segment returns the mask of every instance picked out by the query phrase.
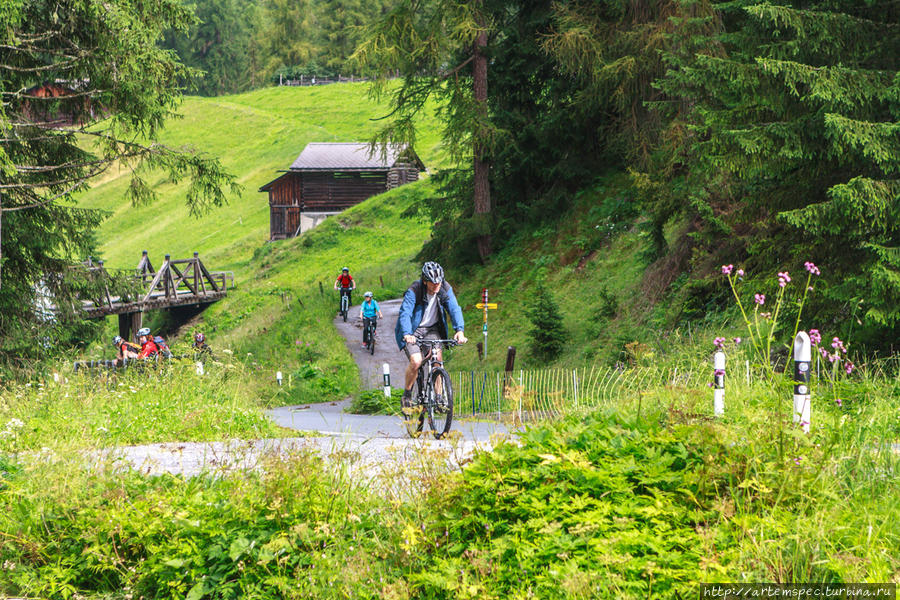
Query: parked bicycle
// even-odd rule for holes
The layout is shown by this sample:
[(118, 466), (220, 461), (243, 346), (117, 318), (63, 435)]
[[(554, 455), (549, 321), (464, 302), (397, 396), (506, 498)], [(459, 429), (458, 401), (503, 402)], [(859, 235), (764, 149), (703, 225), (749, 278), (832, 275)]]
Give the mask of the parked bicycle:
[(363, 319), (364, 323), (363, 328), (363, 341), (370, 354), (374, 355), (375, 339), (375, 335), (377, 327), (377, 320), (373, 317), (367, 317)]
[(452, 339), (436, 340), (418, 339), (417, 343), (423, 350), (423, 359), (418, 371), (410, 399), (401, 401), (401, 408), (407, 430), (411, 437), (416, 437), (421, 434), (426, 416), (435, 438), (440, 439), (448, 433), (451, 427), (453, 414), (453, 393), (450, 377), (442, 363), (435, 358), (436, 349), (455, 346), (459, 343)]
[(350, 304), (350, 295), (352, 288), (346, 287), (340, 287), (340, 311), (344, 322), (347, 321)]

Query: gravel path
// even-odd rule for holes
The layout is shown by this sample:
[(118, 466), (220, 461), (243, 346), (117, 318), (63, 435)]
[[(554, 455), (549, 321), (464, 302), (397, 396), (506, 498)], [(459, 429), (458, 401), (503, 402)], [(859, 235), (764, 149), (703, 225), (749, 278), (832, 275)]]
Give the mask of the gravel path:
[(385, 476), (391, 480), (397, 480), (399, 474), (407, 474), (406, 479), (414, 479), (413, 475), (425, 469), (453, 470), (457, 468), (478, 451), (489, 451), (492, 447), (490, 443), (456, 440), (366, 438), (359, 436), (326, 435), (328, 436), (250, 440), (232, 440), (221, 442), (181, 442), (110, 448), (96, 453), (100, 461), (133, 468), (147, 475), (174, 474), (193, 476), (203, 473), (221, 474), (236, 470), (257, 469), (268, 454), (282, 455), (300, 452), (314, 452), (336, 466), (347, 467), (355, 476), (375, 480)]
[(339, 314), (335, 319), (334, 324), (339, 333), (345, 338), (347, 347), (353, 356), (359, 368), (364, 389), (374, 389), (383, 387), (382, 367), (384, 363), (390, 364), (391, 384), (397, 388), (403, 384), (403, 377), (408, 361), (404, 353), (398, 349), (394, 337), (394, 329), (402, 299), (394, 299), (378, 303), (384, 318), (379, 319), (374, 355), (370, 355), (368, 350), (362, 347), (362, 323), (359, 318), (360, 306), (352, 306), (348, 313), (348, 321), (345, 323)]

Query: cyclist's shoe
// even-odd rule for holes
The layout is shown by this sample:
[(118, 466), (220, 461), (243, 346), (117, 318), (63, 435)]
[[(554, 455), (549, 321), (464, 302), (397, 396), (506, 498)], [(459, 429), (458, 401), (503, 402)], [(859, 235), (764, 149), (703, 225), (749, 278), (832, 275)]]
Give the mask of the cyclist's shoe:
[(402, 412), (405, 418), (410, 419), (414, 417), (419, 412), (419, 408), (413, 405), (413, 402), (411, 390), (404, 390), (401, 402), (401, 406)]
[(438, 409), (442, 411), (446, 411), (448, 407), (445, 396), (441, 394), (435, 394), (435, 401)]

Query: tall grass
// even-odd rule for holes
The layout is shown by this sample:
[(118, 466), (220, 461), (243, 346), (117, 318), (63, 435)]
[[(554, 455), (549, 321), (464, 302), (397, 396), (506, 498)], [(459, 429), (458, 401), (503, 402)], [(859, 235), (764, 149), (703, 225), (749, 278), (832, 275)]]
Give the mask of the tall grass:
[(193, 362), (173, 362), (122, 371), (63, 371), (57, 374), (59, 381), (50, 378), (32, 383), (7, 385), (0, 393), (0, 453), (14, 455), (46, 448), (57, 452), (166, 441), (208, 441), (235, 438), (248, 439), (283, 436), (285, 432), (272, 424), (263, 412), (264, 404), (259, 383), (247, 375), (250, 370), (239, 360), (208, 366), (203, 376), (197, 375)]

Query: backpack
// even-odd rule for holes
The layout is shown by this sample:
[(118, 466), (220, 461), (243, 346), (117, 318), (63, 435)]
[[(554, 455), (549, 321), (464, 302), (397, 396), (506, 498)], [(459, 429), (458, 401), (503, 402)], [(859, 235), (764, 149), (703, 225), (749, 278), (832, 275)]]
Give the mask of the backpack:
[(160, 356), (164, 358), (172, 358), (173, 355), (167, 344), (164, 339), (160, 336), (154, 336), (153, 341), (157, 345), (159, 352)]

